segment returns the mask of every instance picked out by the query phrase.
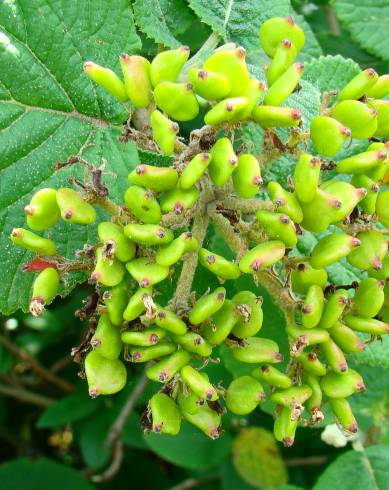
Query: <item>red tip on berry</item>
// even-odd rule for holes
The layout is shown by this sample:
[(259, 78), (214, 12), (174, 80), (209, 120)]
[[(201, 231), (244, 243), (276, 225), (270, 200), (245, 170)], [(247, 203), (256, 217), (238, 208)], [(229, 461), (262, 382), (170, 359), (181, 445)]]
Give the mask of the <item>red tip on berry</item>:
[(283, 443), (285, 447), (291, 447), (293, 445), (294, 441), (294, 439), (290, 437), (286, 437), (283, 439)]
[(146, 166), (142, 164), (140, 165), (139, 165), (135, 168), (135, 172), (139, 175), (144, 175), (146, 172)]
[(216, 259), (214, 255), (208, 255), (206, 258), (207, 263), (210, 264), (214, 264), (216, 261)]
[(174, 211), (176, 215), (179, 215), (183, 213), (184, 209), (184, 205), (182, 203), (178, 202), (174, 205)]
[(281, 42), (282, 46), (286, 48), (291, 48), (292, 46), (292, 44), (290, 40), (288, 39), (283, 39)]
[(143, 278), (139, 283), (139, 284), (141, 288), (148, 287), (150, 282), (148, 278)]

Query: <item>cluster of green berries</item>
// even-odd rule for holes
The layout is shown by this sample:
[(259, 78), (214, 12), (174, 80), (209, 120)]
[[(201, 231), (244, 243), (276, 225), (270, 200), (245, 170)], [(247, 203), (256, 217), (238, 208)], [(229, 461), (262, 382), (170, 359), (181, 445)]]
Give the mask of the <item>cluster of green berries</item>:
[[(85, 73), (119, 100), (148, 111), (152, 138), (161, 153), (176, 157), (171, 168), (140, 164), (131, 173), (121, 212), (97, 226), (98, 242), (94, 248), (90, 279), (99, 291), (98, 319), (84, 362), (90, 396), (114, 394), (126, 386), (127, 370), (120, 356), (124, 344), (125, 359), (133, 363), (146, 363), (146, 376), (163, 386), (150, 400), (144, 417), (145, 427), (157, 433), (178, 434), (183, 417), (213, 439), (220, 435), (222, 414), (227, 410), (237, 415), (249, 415), (266, 397), (275, 404), (274, 436), (288, 446), (292, 444), (298, 423), (314, 424), (323, 419), (322, 405), (327, 402), (341, 427), (349, 434), (358, 429), (347, 397), (366, 389), (362, 377), (347, 365), (347, 354), (361, 352), (366, 345), (359, 333), (369, 334), (373, 340), (389, 332), (389, 261), (387, 233), (389, 225), (389, 144), (379, 139), (389, 137), (389, 101), (381, 98), (389, 94), (389, 75), (379, 76), (371, 69), (361, 72), (340, 91), (334, 105), (312, 120), (310, 135), (315, 155), (300, 152), (288, 190), (274, 180), (263, 186), (260, 163), (251, 153), (241, 153), (229, 135), (235, 128), (254, 121), (263, 128), (293, 127), (299, 132), (302, 114), (296, 108), (281, 105), (298, 86), (305, 67), (295, 60), (304, 43), (304, 31), (290, 18), (271, 18), (259, 30), (260, 44), (271, 60), (266, 69), (267, 84), (250, 77), (243, 47), (219, 48), (198, 68), (184, 69), (190, 53), (187, 47), (161, 52), (150, 62), (141, 56), (120, 56), (124, 82), (112, 71), (88, 61), (84, 66)], [(227, 299), (228, 287), (220, 286), (197, 299), (192, 293), (183, 304), (158, 302), (158, 285), (171, 277), (172, 269), (194, 258), (223, 283), (249, 273), (260, 282), (266, 277), (276, 282), (294, 304), (285, 330), (290, 342), (290, 361), (284, 373), (273, 365), (283, 360), (276, 342), (258, 335), (263, 325), (262, 299), (250, 291), (241, 291)], [(25, 209), (28, 225), (34, 231), (45, 231), (59, 219), (86, 226), (96, 221), (95, 208), (81, 194), (69, 188), (39, 190)], [(191, 221), (205, 214), (218, 195), (220, 215), (234, 235), (226, 236), (227, 246), (238, 236), (241, 246), (234, 261), (205, 248)], [(223, 343), (238, 363), (253, 364), (251, 374), (235, 378), (227, 388), (212, 384), (203, 368)], [(30, 311), (37, 316), (57, 294), (61, 272), (53, 265), (42, 270), (34, 281)], [(211, 128), (214, 138), (189, 157), (180, 147), (178, 122), (194, 120), (202, 112), (206, 128)], [(25, 229), (12, 230), (12, 242), (45, 257), (56, 257), (56, 243)], [(350, 138), (374, 138), (367, 150), (331, 164), (340, 176), (321, 181), (326, 170), (320, 157), (334, 157)], [(344, 259), (364, 273), (360, 283), (340, 287), (328, 284), (327, 267)], [(332, 223), (338, 229), (320, 239), (309, 256), (300, 259), (295, 247), (303, 231), (324, 232)], [(260, 191), (267, 193), (267, 201), (252, 199)], [(226, 218), (228, 210), (235, 213), (233, 223)], [(171, 216), (176, 226), (168, 226)]]

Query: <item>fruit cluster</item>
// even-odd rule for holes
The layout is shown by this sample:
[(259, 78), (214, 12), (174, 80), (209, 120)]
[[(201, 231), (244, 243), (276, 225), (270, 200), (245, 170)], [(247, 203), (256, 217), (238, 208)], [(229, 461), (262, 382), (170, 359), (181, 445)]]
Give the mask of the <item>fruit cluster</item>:
[[(322, 406), (326, 401), (345, 432), (355, 432), (358, 427), (346, 398), (365, 389), (362, 377), (347, 365), (346, 355), (362, 351), (366, 345), (359, 333), (370, 334), (372, 341), (389, 332), (388, 286), (389, 260), (387, 235), (389, 224), (389, 190), (385, 190), (389, 174), (389, 145), (380, 139), (389, 137), (389, 101), (381, 98), (389, 94), (389, 74), (379, 77), (371, 68), (360, 73), (340, 91), (331, 106), (329, 97), (321, 114), (313, 119), (309, 135), (315, 155), (301, 151), (301, 111), (281, 104), (298, 88), (305, 67), (295, 60), (304, 43), (304, 32), (291, 18), (271, 18), (259, 28), (261, 46), (270, 59), (266, 70), (267, 84), (250, 76), (243, 48), (227, 46), (215, 50), (201, 66), (192, 66), (187, 46), (158, 53), (151, 62), (140, 56), (121, 55), (120, 60), (124, 82), (112, 71), (88, 61), (83, 67), (86, 73), (121, 102), (129, 101), (135, 112), (144, 109), (150, 120), (141, 130), (162, 154), (175, 156), (171, 168), (140, 164), (128, 176), (130, 184), (121, 207), (91, 192), (84, 195), (70, 188), (38, 190), (25, 210), (28, 226), (35, 231), (45, 231), (59, 219), (85, 226), (96, 221), (95, 203), (112, 212), (112, 220), (97, 224), (98, 243), (89, 249), (85, 261), (90, 283), (95, 284), (99, 303), (92, 313), (95, 323), (87, 342), (84, 363), (90, 396), (114, 394), (126, 385), (127, 367), (119, 358), (124, 344), (125, 360), (146, 364), (145, 376), (163, 386), (150, 400), (144, 418), (145, 426), (156, 433), (178, 434), (182, 417), (214, 439), (221, 433), (221, 418), (226, 409), (239, 416), (251, 413), (267, 396), (275, 406), (274, 436), (286, 445), (292, 445), (298, 422), (314, 424), (323, 419)], [(198, 263), (225, 283), (247, 273), (268, 290), (284, 311), (287, 322), (286, 333), (290, 342), (290, 360), (285, 372), (273, 366), (283, 358), (275, 341), (258, 335), (263, 323), (262, 300), (250, 291), (241, 291), (228, 299), (228, 287), (220, 286), (196, 299), (191, 283)], [(242, 150), (233, 140), (234, 130), (254, 121), (263, 128), (268, 137), (276, 139), (275, 127), (293, 127), (290, 143), (283, 148), (298, 160), (288, 190), (275, 180), (263, 185), (260, 162), (255, 156)], [(13, 229), (11, 241), (41, 256), (42, 270), (34, 282), (30, 311), (38, 316), (58, 293), (61, 269), (54, 242), (25, 229)], [(223, 343), (238, 363), (252, 364), (252, 374), (235, 378), (227, 388), (212, 384), (203, 369)], [(327, 267), (344, 259), (364, 273), (360, 284), (328, 285)], [(237, 256), (232, 261), (202, 246), (209, 221)], [(334, 162), (320, 159), (335, 156), (350, 138), (373, 139), (365, 151)], [(305, 231), (324, 232), (333, 224), (332, 231), (320, 239), (308, 257), (300, 257), (296, 244)], [(182, 267), (175, 294), (167, 304), (159, 304), (158, 285)], [(192, 132), (187, 144), (178, 136), (180, 121), (189, 121), (202, 116), (206, 125)], [(256, 196), (260, 191), (267, 194), (263, 200)]]

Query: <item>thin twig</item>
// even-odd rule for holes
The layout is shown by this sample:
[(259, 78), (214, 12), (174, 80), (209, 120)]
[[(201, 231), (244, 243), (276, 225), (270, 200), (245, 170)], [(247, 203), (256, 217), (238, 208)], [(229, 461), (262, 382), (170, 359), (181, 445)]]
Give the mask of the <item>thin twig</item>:
[(12, 387), (0, 384), (0, 394), (14, 398), (26, 403), (28, 403), (42, 407), (46, 408), (52, 405), (56, 401), (52, 399), (39, 394), (37, 394), (21, 388)]
[(57, 374), (56, 373), (61, 371), (62, 370), (73, 361), (72, 356), (69, 354), (61, 358), (51, 365), (50, 370), (53, 374)]
[(199, 478), (189, 478), (170, 488), (169, 490), (188, 490), (195, 487), (207, 482), (216, 480), (220, 478), (220, 475), (216, 474), (212, 474)]
[(74, 386), (58, 377), (43, 366), (35, 359), (26, 352), (21, 349), (14, 344), (5, 336), (0, 334), (0, 344), (7, 348), (13, 355), (29, 365), (32, 370), (40, 377), (44, 380), (58, 387), (64, 391), (69, 393), (74, 391)]
[(105, 441), (105, 446), (110, 447), (117, 441), (122, 432), (128, 418), (130, 414), (134, 408), (137, 402), (142, 395), (149, 381), (144, 372), (141, 377), (138, 383), (133, 390), (118, 416), (108, 432), (107, 437)]
[(290, 458), (285, 460), (285, 463), (287, 467), (311, 466), (322, 465), (323, 465), (327, 463), (329, 458), (326, 456), (322, 456), (318, 455), (320, 456), (301, 457), (297, 458)]
[(105, 469), (103, 473), (91, 475), (89, 478), (92, 482), (99, 483), (104, 481), (108, 481), (114, 478), (120, 469), (123, 459), (124, 453), (123, 455), (123, 450), (124, 446), (123, 441), (119, 439), (116, 441), (113, 449), (111, 462), (109, 466)]

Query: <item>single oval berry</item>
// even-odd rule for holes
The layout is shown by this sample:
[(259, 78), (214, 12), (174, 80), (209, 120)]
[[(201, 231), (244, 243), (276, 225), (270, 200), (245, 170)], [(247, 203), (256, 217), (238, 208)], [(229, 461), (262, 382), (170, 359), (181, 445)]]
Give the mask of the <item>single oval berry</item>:
[(164, 155), (170, 155), (174, 153), (175, 146), (177, 134), (179, 130), (178, 124), (170, 120), (159, 111), (155, 109), (151, 114), (150, 119), (152, 131), (153, 138), (155, 142)]
[(182, 46), (176, 49), (163, 51), (157, 54), (152, 60), (150, 68), (150, 78), (153, 86), (155, 87), (162, 82), (167, 81), (172, 82), (176, 81), (185, 63), (188, 59), (190, 54), (190, 50), (188, 46)]
[(199, 262), (207, 269), (217, 276), (223, 279), (234, 279), (238, 278), (241, 274), (238, 265), (234, 262), (230, 261), (219, 255), (215, 254), (204, 248), (199, 249)]
[(155, 102), (160, 109), (173, 119), (179, 121), (189, 121), (193, 119), (198, 115), (199, 109), (199, 105), (196, 97), (193, 91), (193, 86), (189, 83), (177, 83), (166, 81), (158, 84), (154, 90), (154, 96)]
[(262, 386), (258, 380), (250, 376), (241, 376), (234, 379), (229, 386), (226, 393), (226, 403), (228, 410), (237, 415), (246, 415), (252, 412), (265, 398), (265, 393)]
[(60, 217), (60, 210), (57, 204), (57, 192), (55, 189), (47, 188), (43, 188), (34, 194), (29, 204), (23, 209), (26, 215), (27, 225), (32, 229), (38, 231), (43, 231), (52, 226), (57, 222)]
[(234, 189), (237, 195), (245, 199), (249, 199), (255, 196), (259, 191), (259, 189), (263, 182), (259, 162), (252, 154), (241, 154), (238, 158), (237, 166), (232, 175)]
[(231, 91), (231, 85), (229, 79), (225, 76), (221, 74), (203, 69), (192, 68), (188, 73), (189, 80), (192, 84), (196, 93), (207, 100), (216, 100), (225, 98)]
[(151, 259), (146, 257), (142, 257), (140, 258), (134, 259), (126, 264), (126, 268), (131, 275), (138, 283), (141, 288), (147, 288), (162, 281), (168, 277), (169, 273), (169, 267), (163, 266), (158, 264)]
[(369, 108), (366, 104), (356, 100), (344, 100), (334, 106), (331, 111), (331, 116), (350, 129), (352, 138), (357, 138), (361, 139), (373, 136), (377, 129), (377, 112), (373, 109)]
[(367, 68), (356, 76), (349, 82), (345, 85), (338, 95), (338, 100), (341, 101), (351, 99), (357, 100), (364, 96), (369, 89), (374, 86), (374, 85), (378, 79), (378, 75), (373, 68)]
[(55, 268), (49, 267), (40, 272), (39, 274), (35, 279), (33, 285), (32, 296), (29, 307), (29, 310), (32, 315), (37, 316), (42, 314), (46, 305), (52, 302), (58, 292), (60, 284), (60, 277), (58, 272)]
[(124, 53), (119, 57), (124, 80), (124, 84), (128, 98), (136, 108), (147, 108), (151, 102), (150, 62), (144, 57), (136, 55), (131, 56)]
[(91, 345), (95, 352), (108, 359), (114, 360), (118, 358), (121, 351), (122, 343), (119, 330), (110, 322), (108, 315), (101, 315), (97, 327), (93, 336), (90, 341)]
[(225, 299), (226, 295), (226, 291), (224, 287), (220, 287), (215, 289), (212, 293), (205, 295), (198, 300), (194, 305), (192, 309), (189, 314), (189, 321), (194, 325), (198, 325), (204, 321), (219, 310), (223, 306)]
[(218, 394), (215, 388), (207, 379), (201, 372), (195, 369), (191, 365), (186, 365), (181, 369), (180, 373), (181, 377), (184, 382), (196, 395), (205, 400), (209, 400), (214, 401), (218, 399)]
[(183, 189), (187, 190), (194, 186), (201, 178), (209, 165), (211, 160), (210, 154), (206, 153), (200, 153), (195, 156), (186, 166), (181, 175), (178, 182), (179, 187)]
[(96, 219), (96, 211), (90, 204), (85, 201), (79, 193), (69, 188), (60, 188), (57, 192), (57, 203), (60, 209), (62, 218), (66, 221), (77, 224), (86, 225), (93, 223)]
[(304, 66), (299, 63), (294, 63), (273, 83), (265, 95), (264, 104), (271, 106), (278, 106), (282, 104), (292, 93), (298, 85), (301, 78), (304, 72)]
[(216, 186), (221, 187), (224, 185), (237, 167), (238, 159), (234, 152), (231, 141), (228, 138), (224, 137), (217, 140), (211, 150), (211, 161), (208, 169), (210, 177)]
[(157, 362), (157, 363), (149, 366), (146, 370), (146, 375), (150, 380), (158, 382), (165, 383), (169, 382), (180, 370), (182, 368), (187, 365), (190, 359), (190, 354), (184, 350), (179, 350)]
[(178, 174), (175, 169), (168, 167), (157, 167), (150, 165), (140, 164), (129, 174), (128, 178), (131, 183), (158, 192), (166, 191), (175, 188), (178, 180)]
[(339, 152), (351, 135), (351, 130), (340, 122), (333, 118), (328, 116), (317, 116), (311, 121), (310, 131), (310, 135), (315, 151), (321, 155), (330, 157), (334, 156)]
[(262, 47), (266, 54), (271, 57), (275, 56), (278, 47), (283, 39), (289, 39), (295, 46), (296, 51), (299, 52), (305, 44), (305, 38), (304, 31), (297, 24), (291, 16), (285, 18), (279, 17), (274, 17), (267, 20), (262, 24), (259, 30), (259, 39)]
[(102, 395), (108, 395), (116, 393), (123, 389), (127, 380), (127, 373), (125, 365), (118, 359), (107, 359), (94, 350), (88, 353), (85, 359), (85, 373), (89, 389), (89, 393), (92, 398)]
[(172, 435), (176, 435), (180, 432), (181, 424), (181, 414), (179, 409), (174, 400), (164, 393), (157, 393), (151, 397), (149, 404), (152, 421), (152, 431), (155, 433), (159, 433)]
[(124, 200), (130, 212), (137, 218), (147, 224), (157, 224), (160, 222), (162, 215), (159, 203), (151, 191), (137, 185), (133, 185), (125, 191)]
[(119, 284), (123, 279), (126, 273), (124, 265), (119, 261), (115, 258), (110, 258), (105, 255), (103, 247), (98, 247), (96, 250), (96, 257), (95, 266), (93, 271), (91, 275), (91, 281), (95, 283), (99, 283), (108, 286), (115, 286)]
[(237, 344), (232, 346), (232, 353), (235, 359), (244, 363), (259, 363), (263, 362), (268, 363), (277, 363), (282, 361), (282, 356), (279, 352), (279, 348), (276, 342), (270, 339), (255, 337), (251, 337), (244, 340), (243, 345)]
[(83, 70), (90, 78), (107, 91), (112, 95), (120, 102), (126, 102), (128, 99), (128, 97), (125, 86), (118, 76), (111, 70), (107, 68), (101, 66), (91, 61), (86, 61), (83, 66)]
[(270, 267), (279, 261), (285, 255), (285, 246), (283, 242), (274, 240), (262, 243), (247, 252), (242, 258), (239, 263), (240, 270), (244, 273), (255, 273)]

